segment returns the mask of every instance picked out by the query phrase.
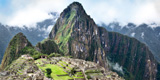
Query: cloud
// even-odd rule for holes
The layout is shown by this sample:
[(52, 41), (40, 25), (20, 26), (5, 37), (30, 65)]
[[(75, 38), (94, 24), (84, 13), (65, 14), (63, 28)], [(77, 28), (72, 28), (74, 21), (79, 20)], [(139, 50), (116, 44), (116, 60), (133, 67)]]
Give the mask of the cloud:
[(46, 0), (48, 1), (44, 0), (13, 0), (7, 4), (11, 4), (10, 7), (11, 8), (3, 8), (5, 9), (12, 10), (13, 12), (9, 14), (6, 15), (6, 14), (2, 12), (0, 13), (0, 17), (3, 16), (3, 20), (1, 17), (0, 22), (3, 22), (1, 23), (6, 24), (12, 26), (17, 26), (21, 27), (25, 25), (25, 26), (30, 27), (36, 27), (32, 25), (34, 25), (38, 22), (42, 21), (46, 19), (52, 18), (52, 16), (47, 13), (54, 12), (59, 12), (59, 13), (63, 11), (64, 8), (68, 5), (70, 5), (68, 4), (70, 3), (65, 0)]
[(132, 18), (131, 16), (130, 21), (138, 24), (145, 23), (150, 23), (148, 24), (154, 23), (154, 22), (159, 24), (160, 22), (160, 14), (158, 12), (157, 8), (158, 8), (155, 4), (154, 2), (147, 2), (142, 5), (138, 5), (134, 10), (134, 13), (132, 13)]
[(123, 67), (118, 64), (119, 63), (114, 63), (107, 60), (110, 68), (119, 72), (122, 74), (124, 74)]
[(7, 24), (10, 25), (14, 26), (18, 26), (22, 27), (24, 25), (29, 26), (27, 27), (34, 25), (35, 25), (36, 22), (39, 22), (45, 19), (51, 18), (52, 16), (47, 14), (46, 12), (40, 10), (34, 9), (29, 9), (25, 10), (19, 11), (11, 18), (13, 19), (9, 20)]
[(128, 22), (132, 22), (138, 25), (143, 23), (147, 23), (150, 24), (154, 22), (160, 24), (160, 1), (158, 0), (126, 0), (101, 0), (98, 2), (87, 3), (86, 6), (84, 5), (86, 8), (88, 13), (95, 19), (96, 23), (100, 24), (102, 22), (107, 24), (114, 21), (120, 22), (120, 24), (124, 25), (128, 23)]
[[(88, 14), (89, 15), (94, 19), (97, 24), (103, 23), (102, 22), (107, 24), (114, 21), (117, 21), (124, 25), (128, 23), (128, 22), (132, 22), (138, 25), (142, 23), (149, 23), (149, 24), (154, 22), (160, 24), (160, 1), (158, 0), (76, 0), (79, 1), (84, 7), (84, 8)], [(9, 6), (4, 8), (3, 10), (7, 10), (5, 11), (1, 11), (2, 10), (0, 7), (0, 23), (1, 22), (5, 24), (17, 26), (22, 26), (24, 25), (32, 27), (32, 25), (35, 25), (37, 21), (38, 22), (52, 17), (51, 16), (47, 14), (50, 12), (56, 12), (61, 13), (63, 10), (65, 8), (71, 3), (75, 0), (13, 0), (7, 4), (11, 4)], [(7, 14), (4, 12), (8, 12)]]

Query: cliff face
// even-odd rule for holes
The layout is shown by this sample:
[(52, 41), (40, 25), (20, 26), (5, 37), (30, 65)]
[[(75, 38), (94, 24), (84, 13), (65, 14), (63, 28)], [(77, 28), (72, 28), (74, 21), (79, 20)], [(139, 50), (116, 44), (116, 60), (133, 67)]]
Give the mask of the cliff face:
[(23, 34), (24, 33), (19, 33), (13, 37), (8, 46), (3, 57), (2, 63), (1, 64), (1, 68), (2, 70), (6, 68), (7, 66), (7, 65), (11, 64), (12, 61), (17, 59), (21, 54), (22, 56), (22, 53), (20, 53), (23, 48), (28, 47), (32, 47), (31, 43), (29, 42)]
[(146, 46), (138, 41), (136, 39), (125, 36), (118, 33), (110, 32), (107, 31), (103, 28), (98, 27), (90, 16), (87, 15), (83, 8), (81, 4), (77, 2), (74, 2), (65, 9), (61, 14), (51, 32), (49, 35), (49, 39), (53, 39), (58, 45), (61, 51), (66, 55), (71, 55), (75, 58), (78, 58), (93, 61), (98, 63), (102, 66), (108, 68), (108, 65), (112, 67), (109, 63), (118, 63), (122, 68), (123, 73), (122, 74), (126, 79), (133, 80), (153, 80), (156, 78), (157, 64), (153, 56)]
[(50, 39), (54, 39), (54, 40), (59, 46), (61, 51), (66, 55), (71, 55), (75, 58), (78, 58), (87, 60), (94, 61), (98, 63), (100, 63), (100, 65), (108, 67), (104, 64), (106, 60), (103, 55), (105, 55), (105, 54), (102, 48), (101, 49), (100, 38), (98, 35), (98, 28), (94, 21), (87, 15), (82, 6), (82, 5), (76, 2), (69, 6), (62, 12), (60, 17), (58, 19), (56, 23), (49, 36)]
[[(152, 54), (146, 46), (142, 43), (141, 43), (137, 40), (133, 38), (130, 38), (126, 36), (119, 34), (120, 33), (110, 32), (107, 31), (103, 28), (99, 27), (100, 34), (101, 38), (101, 44), (105, 51), (106, 52), (106, 56), (110, 62), (115, 63), (117, 63), (124, 67), (123, 68), (124, 74), (128, 74), (127, 76), (124, 76), (130, 80), (154, 80), (154, 78), (156, 78), (157, 63), (154, 58)], [(128, 73), (126, 72), (129, 72), (129, 75)]]

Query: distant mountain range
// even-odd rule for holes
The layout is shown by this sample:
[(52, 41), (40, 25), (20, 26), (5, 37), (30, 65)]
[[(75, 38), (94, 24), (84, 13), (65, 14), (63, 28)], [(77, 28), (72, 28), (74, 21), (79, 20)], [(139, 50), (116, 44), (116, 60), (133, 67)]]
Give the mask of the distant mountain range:
[(7, 44), (8, 45), (10, 40), (11, 40), (13, 36), (20, 32), (23, 32), (27, 37), (32, 44), (35, 45), (39, 42), (46, 38), (51, 30), (53, 26), (54, 25), (57, 18), (59, 16), (58, 13), (52, 12), (54, 13), (50, 13), (48, 14), (54, 16), (50, 19), (47, 19), (41, 22), (39, 22), (35, 25), (37, 26), (32, 26), (32, 28), (28, 28), (27, 26), (24, 26), (21, 28), (17, 26), (9, 26), (1, 24), (0, 25), (0, 63), (2, 59), (2, 58), (6, 48), (7, 48)]
[[(120, 24), (116, 23), (111, 23), (108, 28), (113, 29), (114, 27), (118, 28), (116, 32), (113, 32), (108, 31), (103, 27), (98, 26), (94, 21), (85, 11), (82, 5), (78, 2), (74, 2), (71, 4), (65, 9), (63, 11), (58, 18), (53, 28), (51, 29), (46, 27), (54, 24), (54, 22), (45, 22), (37, 23), (37, 27), (36, 29), (32, 29), (24, 28), (28, 32), (23, 31), (23, 33), (19, 33), (15, 36), (13, 37), (8, 46), (5, 52), (2, 62), (1, 66), (1, 70), (7, 70), (11, 73), (16, 71), (18, 75), (22, 75), (22, 73), (18, 73), (19, 70), (21, 72), (20, 68), (17, 70), (12, 71), (12, 67), (14, 68), (16, 64), (11, 64), (16, 60), (20, 57), (20, 56), (25, 54), (28, 55), (32, 56), (35, 60), (29, 62), (35, 62), (33, 61), (42, 58), (48, 57), (51, 55), (53, 56), (58, 55), (66, 57), (71, 57), (75, 59), (82, 59), (87, 61), (91, 61), (96, 63), (100, 66), (102, 66), (106, 69), (111, 70), (116, 72), (124, 78), (124, 79), (129, 80), (159, 80), (160, 78), (160, 66), (147, 46), (143, 43), (134, 38), (132, 38), (138, 34), (139, 33), (135, 33), (140, 29), (134, 30), (136, 31), (130, 33), (131, 37), (117, 33), (118, 30), (120, 29), (124, 30), (121, 32), (125, 33), (127, 31), (128, 27), (132, 27), (129, 30), (135, 29), (136, 27), (134, 24), (130, 23), (126, 26), (124, 27), (116, 27)], [(48, 37), (35, 46), (31, 45), (34, 44), (41, 39), (45, 37), (44, 36), (38, 37), (40, 33), (45, 35), (46, 32), (45, 32), (48, 28), (51, 30)], [(10, 35), (15, 34), (20, 29), (14, 28), (7, 28), (10, 32), (13, 31)], [(145, 40), (146, 36), (145, 38), (146, 33), (142, 27), (143, 32), (140, 32), (139, 37)], [(81, 70), (84, 74), (88, 72), (83, 72), (89, 67), (85, 67), (85, 69)], [(48, 67), (45, 65), (39, 65), (39, 67), (43, 70), (42, 68), (43, 66)], [(91, 77), (86, 77), (89, 79), (93, 76), (89, 76)], [(51, 64), (51, 61), (46, 64)], [(85, 64), (82, 61), (81, 65)], [(50, 20), (48, 21), (54, 21), (54, 19)], [(145, 24), (144, 24), (140, 26), (146, 26)], [(19, 66), (24, 68), (26, 66)], [(67, 67), (61, 66), (65, 69)], [(25, 38), (25, 35), (29, 35), (27, 36)], [(104, 71), (100, 72), (104, 73)], [(42, 71), (43, 72), (45, 73), (45, 71)], [(47, 59), (50, 60), (52, 59)]]
[[(137, 25), (133, 23), (128, 23), (127, 25), (123, 26), (121, 26), (119, 22), (113, 22), (108, 24), (103, 23), (100, 25), (98, 24), (99, 26), (104, 27), (109, 31), (113, 32), (117, 32), (128, 36), (131, 37), (133, 37), (146, 44), (149, 48), (158, 62), (160, 62), (160, 30), (160, 26), (156, 25), (156, 23), (150, 24), (151, 25), (145, 24)], [(23, 32), (32, 43), (34, 45), (38, 44), (36, 43), (48, 37), (48, 35), (51, 29), (54, 25), (56, 21), (56, 20), (59, 16), (59, 14), (55, 12), (50, 13), (48, 14), (53, 16), (53, 18), (44, 20), (45, 21), (39, 22), (38, 22), (34, 28), (29, 28), (26, 26), (25, 26), (22, 28), (21, 28), (17, 26), (10, 26), (4, 25), (0, 23), (0, 53), (2, 56), (0, 56), (0, 62), (2, 59), (2, 57), (8, 44), (12, 37), (19, 32)]]
[(118, 22), (114, 22), (107, 25), (105, 24), (100, 25), (104, 27), (109, 31), (116, 32), (132, 37), (133, 37), (146, 44), (149, 48), (158, 62), (160, 62), (160, 26), (158, 26), (158, 25), (154, 23), (149, 25), (147, 24), (136, 25), (133, 23), (128, 23), (127, 25), (123, 26), (121, 26)]

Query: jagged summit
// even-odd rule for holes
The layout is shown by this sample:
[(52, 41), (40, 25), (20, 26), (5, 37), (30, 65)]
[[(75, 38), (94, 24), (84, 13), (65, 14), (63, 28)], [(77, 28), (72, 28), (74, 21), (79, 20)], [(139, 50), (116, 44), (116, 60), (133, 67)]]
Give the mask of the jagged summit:
[(18, 33), (18, 35), (17, 33), (15, 37), (26, 38), (26, 36), (21, 32)]
[(66, 15), (69, 16), (68, 13), (75, 12), (76, 16), (80, 16), (85, 14), (86, 15), (87, 15), (82, 5), (80, 5), (82, 4), (78, 2), (74, 2), (71, 4), (65, 9), (64, 10), (61, 14), (62, 17), (64, 18)]
[[(103, 28), (98, 27), (90, 16), (87, 15), (81, 4), (77, 2), (74, 2), (68, 6), (61, 14), (51, 32), (49, 35), (49, 39), (51, 39), (55, 41), (58, 45), (60, 49), (64, 54), (65, 55), (70, 55), (74, 58), (82, 59), (96, 62), (97, 63), (106, 68), (112, 67), (110, 68), (114, 69), (114, 65), (115, 63), (123, 67), (124, 72), (124, 74), (125, 79), (132, 80), (152, 80), (156, 77), (157, 63), (154, 58), (152, 54), (146, 46), (142, 43), (141, 44), (138, 40), (119, 34), (120, 33), (109, 32)], [(116, 24), (114, 25), (118, 25), (120, 24)], [(122, 75), (123, 73), (123, 72), (122, 70)], [(112, 65), (109, 64), (114, 64)]]
[(83, 9), (83, 5), (82, 7), (81, 3), (77, 2), (75, 2), (71, 3), (68, 7), (69, 7), (73, 10), (77, 10), (78, 12), (78, 9)]
[(21, 55), (20, 52), (23, 48), (31, 46), (29, 47), (32, 47), (32, 45), (28, 40), (26, 37), (27, 36), (22, 35), (24, 34), (20, 32), (21, 33), (19, 33), (13, 37), (8, 46), (5, 52), (1, 65), (1, 67), (2, 71), (5, 67), (6, 68), (7, 65), (11, 64), (12, 61), (16, 59)]

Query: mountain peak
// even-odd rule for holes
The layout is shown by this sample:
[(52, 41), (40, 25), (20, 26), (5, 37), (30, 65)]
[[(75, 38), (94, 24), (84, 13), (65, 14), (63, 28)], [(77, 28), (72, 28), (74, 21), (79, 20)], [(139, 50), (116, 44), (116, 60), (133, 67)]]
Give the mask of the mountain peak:
[(10, 64), (11, 64), (12, 61), (17, 59), (21, 54), (20, 52), (22, 52), (20, 51), (26, 47), (32, 47), (32, 45), (28, 40), (24, 34), (23, 36), (23, 32), (22, 34), (21, 32), (17, 34), (13, 37), (8, 46), (3, 57), (3, 59), (1, 65), (1, 69), (3, 70)]
[(85, 14), (86, 16), (86, 13), (82, 5), (80, 5), (82, 4), (78, 2), (74, 2), (72, 3), (65, 9), (64, 10), (61, 14), (62, 15), (67, 15), (68, 13), (75, 12), (76, 15), (84, 15)]
[(84, 10), (82, 5), (80, 5), (82, 4), (78, 2), (75, 2), (71, 3), (68, 7), (68, 8), (72, 8), (70, 9), (76, 11), (83, 10)]
[(16, 36), (21, 36), (22, 37), (23, 36), (24, 38), (24, 34), (22, 32), (18, 32), (20, 33), (16, 34)]
[(82, 7), (81, 3), (77, 2), (74, 2), (69, 5), (70, 6), (72, 5)]

